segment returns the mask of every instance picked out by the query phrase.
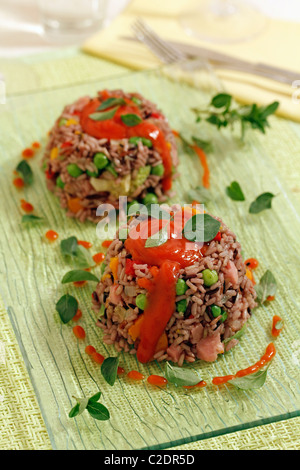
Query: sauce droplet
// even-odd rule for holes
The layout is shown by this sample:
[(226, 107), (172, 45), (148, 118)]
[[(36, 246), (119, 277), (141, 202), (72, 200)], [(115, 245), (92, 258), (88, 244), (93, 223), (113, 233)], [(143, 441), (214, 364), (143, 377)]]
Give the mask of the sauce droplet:
[(21, 199), (21, 207), (24, 212), (29, 213), (33, 212), (34, 209), (33, 205), (26, 201), (27, 200)]
[(127, 375), (128, 378), (136, 381), (140, 381), (144, 379), (145, 377), (144, 375), (139, 372), (135, 370), (132, 370), (128, 372)]
[(105, 258), (105, 254), (103, 253), (98, 253), (93, 256), (94, 263), (95, 262), (97, 264), (101, 264)]
[(22, 156), (25, 158), (32, 158), (34, 156), (34, 152), (31, 148), (27, 148), (22, 151)]
[(13, 183), (16, 188), (20, 189), (24, 187), (25, 185), (24, 180), (22, 178), (18, 177), (16, 178), (14, 178)]
[(164, 377), (156, 375), (151, 375), (147, 378), (147, 382), (152, 385), (163, 386), (165, 386), (166, 385), (168, 381)]
[(46, 238), (51, 242), (55, 241), (58, 237), (59, 236), (58, 233), (52, 230), (48, 230), (45, 235)]
[(73, 327), (73, 332), (77, 339), (84, 339), (86, 335), (85, 332), (85, 331), (81, 326), (77, 325)]

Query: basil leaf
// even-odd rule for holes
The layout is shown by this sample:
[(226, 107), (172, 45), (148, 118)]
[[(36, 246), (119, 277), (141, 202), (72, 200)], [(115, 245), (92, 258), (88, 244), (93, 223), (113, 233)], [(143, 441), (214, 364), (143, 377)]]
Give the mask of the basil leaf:
[(22, 216), (21, 222), (24, 223), (29, 223), (40, 222), (44, 219), (43, 218), (30, 214), (26, 214)]
[(245, 332), (247, 328), (247, 324), (245, 323), (241, 329), (236, 333), (232, 336), (224, 340), (223, 343), (226, 344), (232, 340), (233, 339), (240, 339), (243, 335)]
[(78, 309), (78, 301), (72, 296), (68, 294), (64, 294), (59, 300), (56, 304), (56, 309), (61, 319), (64, 324), (68, 323), (76, 314)]
[(78, 245), (77, 238), (74, 236), (73, 236), (66, 239), (62, 240), (60, 244), (61, 252), (64, 256), (75, 256), (76, 254), (77, 249)]
[(105, 112), (99, 112), (93, 113), (89, 115), (89, 118), (95, 121), (101, 121), (108, 120), (113, 118), (116, 112), (119, 108), (119, 106), (117, 106)]
[(91, 255), (88, 249), (84, 248), (82, 245), (78, 245), (77, 237), (73, 236), (61, 241), (60, 246), (62, 255), (68, 259), (75, 267), (84, 269), (89, 267), (95, 264)]
[(70, 410), (69, 414), (69, 418), (73, 418), (77, 416), (78, 416), (79, 412), (79, 405), (80, 407), (79, 403), (75, 403), (77, 404)]
[(232, 96), (226, 93), (221, 93), (214, 96), (211, 101), (211, 105), (215, 107), (216, 108), (220, 108), (224, 107), (229, 108), (231, 103), (232, 97)]
[(255, 289), (257, 294), (257, 300), (260, 304), (264, 303), (268, 296), (274, 296), (276, 292), (277, 288), (277, 284), (276, 280), (274, 276), (270, 270), (267, 270), (261, 278), (259, 284), (254, 286)]
[(249, 213), (254, 214), (256, 214), (262, 211), (267, 209), (271, 209), (272, 205), (272, 200), (275, 196), (272, 193), (266, 192), (257, 197), (255, 201), (252, 202), (249, 209)]
[(81, 415), (86, 409), (90, 415), (95, 419), (103, 421), (110, 419), (110, 414), (108, 410), (105, 406), (100, 403), (97, 403), (101, 395), (101, 392), (98, 392), (90, 398), (78, 398), (74, 397), (78, 403), (74, 406), (69, 413), (69, 417), (72, 418)]
[(79, 415), (83, 413), (87, 407), (89, 400), (88, 398), (76, 398), (77, 402), (77, 403), (79, 406), (77, 415)]
[(123, 123), (129, 127), (133, 127), (141, 123), (142, 122), (142, 118), (141, 118), (136, 114), (125, 114), (120, 116)]
[(196, 187), (191, 189), (190, 189), (187, 194), (187, 198), (190, 203), (194, 201), (198, 201), (200, 203), (205, 203), (210, 201), (211, 199), (211, 192), (207, 189), (203, 187), (199, 186)]
[(163, 245), (168, 239), (168, 229), (167, 231), (167, 226), (165, 227), (151, 237), (150, 237), (146, 240), (145, 247), (148, 248), (157, 247)]
[(256, 389), (258, 389), (262, 387), (266, 381), (268, 368), (264, 369), (266, 370), (260, 370), (252, 374), (248, 375), (244, 377), (236, 377), (233, 379), (228, 381), (228, 383), (230, 383), (236, 387), (243, 390)]
[(126, 103), (126, 101), (122, 98), (111, 97), (102, 102), (101, 104), (97, 109), (97, 111), (100, 111), (105, 110), (113, 106), (120, 105), (125, 105)]
[(192, 369), (186, 369), (181, 367), (173, 366), (167, 361), (165, 368), (165, 377), (169, 382), (174, 384), (177, 386), (192, 386), (198, 384), (202, 380), (198, 372)]
[(110, 418), (110, 414), (108, 409), (102, 404), (95, 401), (93, 401), (89, 400), (89, 402), (87, 406), (87, 410), (88, 412), (94, 419), (102, 421), (109, 420)]
[(88, 271), (82, 270), (73, 270), (68, 272), (64, 275), (64, 276), (61, 282), (63, 284), (74, 282), (86, 281), (90, 281), (99, 282), (99, 279), (93, 274)]
[(117, 372), (119, 361), (119, 357), (107, 357), (103, 362), (101, 366), (101, 371), (102, 375), (105, 380), (109, 385), (113, 386), (117, 377)]
[(265, 119), (270, 115), (276, 112), (276, 111), (279, 106), (279, 102), (275, 101), (269, 105), (260, 108), (260, 117), (261, 119)]
[(33, 182), (33, 173), (31, 168), (29, 164), (24, 160), (23, 160), (17, 165), (16, 170), (17, 172), (21, 174), (25, 184), (27, 185), (31, 185)]
[(196, 214), (189, 219), (186, 223), (183, 230), (183, 234), (186, 239), (190, 241), (197, 242), (208, 242), (212, 240), (217, 234), (221, 225), (219, 221), (207, 214)]
[(226, 188), (226, 193), (232, 200), (237, 201), (244, 201), (245, 199), (245, 197), (241, 188), (238, 182), (234, 181)]
[(98, 392), (89, 399), (89, 401), (96, 401), (96, 402), (100, 399), (101, 395), (101, 391)]

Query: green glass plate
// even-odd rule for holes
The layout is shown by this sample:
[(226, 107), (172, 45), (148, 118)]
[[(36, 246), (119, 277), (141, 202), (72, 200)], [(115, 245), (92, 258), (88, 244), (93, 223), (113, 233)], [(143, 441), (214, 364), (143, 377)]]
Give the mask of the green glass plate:
[[(192, 106), (206, 106), (214, 90), (201, 72), (188, 70), (183, 71), (171, 69), (134, 74), (74, 86), (10, 97), (5, 106), (0, 107), (0, 142), (1, 160), (0, 191), (2, 214), (0, 237), (1, 247), (1, 292), (33, 384), (52, 444), (54, 449), (117, 449), (166, 448), (299, 415), (300, 405), (299, 367), (300, 361), (299, 212), (272, 159), (278, 148), (288, 149), (291, 144), (291, 133), (299, 142), (299, 129), (291, 132), (284, 120), (272, 117), (270, 134), (274, 139), (250, 131), (243, 145), (228, 129), (221, 132), (208, 125), (196, 124)], [(211, 174), (211, 200), (206, 206), (210, 212), (221, 217), (237, 235), (243, 247), (244, 258), (256, 257), (260, 264), (255, 274), (257, 281), (268, 268), (275, 274), (278, 285), (276, 300), (254, 310), (247, 330), (239, 345), (213, 363), (198, 362), (194, 365), (208, 385), (204, 389), (187, 390), (170, 385), (162, 389), (150, 385), (146, 382), (134, 383), (120, 375), (113, 387), (104, 382), (99, 368), (84, 351), (86, 344), (92, 344), (103, 356), (115, 355), (114, 348), (101, 344), (102, 331), (95, 326), (96, 318), (91, 308), (91, 294), (95, 285), (91, 282), (80, 288), (61, 284), (62, 277), (70, 268), (60, 255), (59, 241), (49, 244), (43, 236), (48, 229), (57, 230), (60, 240), (73, 235), (93, 243), (92, 253), (102, 251), (101, 242), (96, 235), (96, 226), (90, 223), (82, 224), (66, 217), (57, 200), (46, 188), (44, 176), (39, 166), (42, 151), (30, 162), (34, 173), (34, 185), (19, 192), (12, 184), (13, 171), (21, 157), (21, 151), (35, 140), (45, 144), (47, 132), (65, 105), (84, 95), (91, 95), (104, 88), (137, 91), (159, 105), (169, 119), (171, 126), (189, 139), (193, 135), (213, 141), (214, 150), (208, 157)], [(269, 368), (265, 385), (261, 389), (241, 391), (228, 384), (218, 388), (211, 383), (214, 376), (231, 374), (256, 362), (264, 353), (267, 345), (272, 341), (271, 332), (272, 316), (279, 314), (284, 322), (283, 332), (275, 341), (277, 353)], [(175, 183), (176, 195), (172, 201), (186, 202), (188, 189), (201, 185), (202, 169), (197, 157), (189, 155), (180, 147), (180, 177)], [(56, 301), (66, 292), (76, 296), (83, 314), (79, 323), (86, 330), (86, 339), (82, 341), (76, 339), (72, 331), (73, 324), (62, 325), (55, 308)], [(111, 419), (105, 422), (95, 421), (86, 412), (73, 420), (67, 415), (75, 403), (73, 396), (89, 397), (98, 391), (102, 390), (102, 401), (110, 411)], [(134, 368), (146, 375), (163, 373), (163, 364), (140, 365), (134, 356), (121, 354), (120, 364), (126, 372)], [(264, 191), (274, 192), (273, 208), (257, 215), (249, 215), (249, 204)], [(30, 226), (21, 225), (20, 198), (30, 201), (35, 206), (35, 214), (44, 218), (43, 222)], [(226, 196), (225, 189), (234, 180), (239, 182), (246, 196), (246, 202), (234, 202)], [(94, 273), (100, 277), (100, 267)]]

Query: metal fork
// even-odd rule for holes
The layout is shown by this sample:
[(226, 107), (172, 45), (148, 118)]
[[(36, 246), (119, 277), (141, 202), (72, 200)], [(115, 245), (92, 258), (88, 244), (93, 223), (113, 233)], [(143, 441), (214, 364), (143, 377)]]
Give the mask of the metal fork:
[(142, 19), (138, 18), (132, 26), (132, 29), (134, 33), (136, 38), (141, 42), (147, 45), (152, 51), (156, 55), (166, 64), (183, 61), (188, 59), (188, 56), (177, 49), (170, 44), (165, 41), (152, 30)]
[(189, 59), (197, 57), (202, 60), (204, 66), (211, 70), (213, 65), (230, 70), (236, 70), (257, 75), (284, 83), (291, 84), (297, 77), (296, 72), (282, 69), (259, 63), (255, 64), (249, 63), (244, 60), (235, 58), (220, 54), (210, 50), (206, 50), (197, 46), (191, 46), (183, 44), (178, 44), (163, 40), (155, 31), (145, 23), (142, 19), (138, 18), (131, 27), (135, 37), (130, 39), (137, 40), (147, 45), (151, 51), (165, 63), (169, 64), (177, 62), (187, 62)]

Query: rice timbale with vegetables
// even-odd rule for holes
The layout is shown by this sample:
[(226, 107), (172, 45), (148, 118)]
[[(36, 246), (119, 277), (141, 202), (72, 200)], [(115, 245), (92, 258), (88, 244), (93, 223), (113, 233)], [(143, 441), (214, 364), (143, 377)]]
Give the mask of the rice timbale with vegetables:
[[(109, 246), (103, 266), (101, 279), (93, 293), (93, 307), (98, 317), (97, 324), (104, 332), (103, 341), (107, 344), (113, 344), (116, 350), (136, 354), (139, 361), (145, 363), (155, 359), (159, 361), (169, 360), (181, 366), (185, 362), (191, 363), (198, 359), (211, 362), (216, 360), (218, 355), (238, 344), (242, 329), (251, 315), (251, 309), (256, 306), (256, 295), (253, 284), (246, 274), (246, 268), (241, 255), (241, 246), (233, 232), (218, 218), (206, 214), (200, 213), (190, 206), (168, 206), (164, 204), (160, 206), (162, 212), (171, 214), (171, 218), (163, 216), (156, 219), (145, 214), (144, 219), (132, 217), (127, 226), (121, 228), (117, 237)], [(197, 217), (204, 217), (203, 242), (190, 233), (190, 229)], [(168, 234), (167, 240), (164, 236), (166, 230)], [(159, 238), (154, 239), (155, 232)]]
[(157, 106), (137, 93), (125, 93), (120, 90), (111, 91), (103, 90), (94, 98), (82, 97), (73, 104), (66, 106), (49, 133), (49, 139), (43, 160), (43, 168), (45, 172), (48, 188), (58, 196), (62, 207), (67, 209), (67, 215), (83, 221), (87, 219), (95, 222), (100, 220), (96, 215), (96, 209), (100, 204), (107, 203), (118, 209), (118, 196), (127, 196), (129, 202), (136, 200), (142, 201), (146, 204), (164, 201), (170, 192), (176, 168), (178, 164), (178, 158), (175, 140), (167, 120)]

